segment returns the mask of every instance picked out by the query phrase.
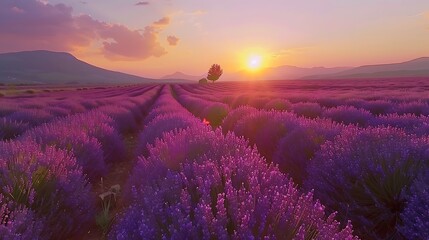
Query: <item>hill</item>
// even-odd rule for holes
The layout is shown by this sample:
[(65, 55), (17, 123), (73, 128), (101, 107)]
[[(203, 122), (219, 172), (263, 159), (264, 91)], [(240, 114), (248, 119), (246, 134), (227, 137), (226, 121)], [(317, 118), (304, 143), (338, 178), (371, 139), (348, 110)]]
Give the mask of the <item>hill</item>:
[(259, 70), (256, 72), (245, 71), (245, 70), (230, 74), (223, 77), (228, 80), (288, 80), (299, 79), (311, 75), (331, 74), (335, 73), (350, 69), (349, 67), (336, 67), (332, 68), (318, 67), (313, 67), (309, 68), (293, 66), (288, 65), (278, 66), (279, 67), (266, 68)]
[(312, 75), (303, 78), (308, 79), (327, 79), (350, 78), (389, 78), (412, 77), (429, 77), (429, 57), (422, 57), (409, 61), (398, 63), (385, 64), (371, 65), (366, 65), (347, 70), (332, 74), (318, 75)]
[(195, 82), (201, 79), (202, 78), (206, 77), (205, 75), (197, 76), (190, 75), (180, 72), (175, 72), (175, 73), (161, 77), (161, 79), (168, 80), (177, 80), (175, 81), (179, 80), (190, 81)]
[(150, 79), (105, 69), (91, 65), (76, 58), (72, 54), (61, 52), (54, 52), (42, 50), (30, 51), (0, 54), (0, 83), (13, 84), (77, 84), (81, 85), (94, 84), (125, 84), (148, 83), (159, 82), (155, 79)]

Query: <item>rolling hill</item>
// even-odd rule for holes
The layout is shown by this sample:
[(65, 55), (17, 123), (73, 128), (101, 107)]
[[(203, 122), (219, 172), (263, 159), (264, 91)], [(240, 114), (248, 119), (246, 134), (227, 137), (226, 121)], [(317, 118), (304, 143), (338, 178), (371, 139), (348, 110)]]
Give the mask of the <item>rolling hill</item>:
[(230, 80), (288, 80), (299, 79), (310, 75), (314, 75), (331, 74), (339, 72), (346, 70), (351, 69), (350, 67), (336, 67), (332, 68), (318, 67), (313, 67), (309, 68), (293, 66), (288, 65), (278, 66), (279, 67), (266, 68), (259, 70), (256, 72), (250, 72), (245, 70), (230, 74), (226, 74), (223, 78)]
[(30, 51), (0, 54), (0, 83), (11, 84), (77, 84), (81, 85), (94, 84), (127, 84), (148, 83), (159, 82), (159, 80), (146, 78), (114, 71), (108, 70), (91, 65), (76, 58), (72, 54), (61, 52), (54, 52), (42, 50)]
[(332, 74), (312, 75), (304, 77), (304, 79), (327, 79), (350, 78), (389, 78), (412, 77), (429, 77), (429, 57), (422, 57), (409, 61), (398, 63), (385, 64), (371, 65), (366, 65), (347, 70)]
[(180, 72), (175, 72), (175, 73), (161, 77), (161, 79), (168, 80), (185, 80), (190, 81), (188, 80), (195, 82), (201, 79), (202, 78), (206, 77), (206, 75), (196, 76), (190, 75)]

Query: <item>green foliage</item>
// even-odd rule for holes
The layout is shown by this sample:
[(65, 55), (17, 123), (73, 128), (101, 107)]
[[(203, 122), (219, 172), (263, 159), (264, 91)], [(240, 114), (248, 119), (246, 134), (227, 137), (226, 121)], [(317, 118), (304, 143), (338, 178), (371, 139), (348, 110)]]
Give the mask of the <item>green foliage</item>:
[(17, 167), (12, 164), (8, 166), (10, 173), (9, 178), (12, 182), (12, 186), (10, 192), (6, 195), (9, 199), (16, 207), (23, 206), (37, 210), (37, 212), (44, 213), (49, 211), (49, 203), (47, 200), (51, 198), (55, 190), (55, 182), (52, 178), (49, 173), (49, 169), (43, 166), (39, 166), (32, 174), (31, 179), (30, 179), (21, 171)]
[[(119, 194), (120, 189), (120, 185), (117, 184), (112, 186), (105, 192), (99, 195), (101, 202), (101, 210), (96, 216), (96, 225), (101, 229), (103, 236), (106, 236), (113, 222), (114, 218), (113, 214), (111, 213), (111, 209), (115, 207), (116, 206), (116, 202), (117, 194)], [(103, 179), (101, 179), (101, 186), (104, 190), (104, 186)], [(112, 200), (113, 200), (115, 204), (112, 204)]]
[(199, 80), (200, 85), (201, 84), (204, 84), (208, 83), (208, 80), (205, 78), (203, 78)]
[(113, 221), (113, 217), (110, 212), (111, 202), (111, 198), (105, 198), (101, 200), (101, 203), (102, 207), (100, 213), (99, 212), (96, 216), (96, 223), (97, 225), (101, 230), (103, 234), (105, 237)]
[(226, 106), (218, 104), (214, 104), (214, 105), (207, 107), (204, 112), (205, 118), (209, 121), (210, 125), (214, 127), (218, 127), (222, 122), (224, 118), (228, 115), (229, 110)]
[(214, 81), (218, 80), (223, 73), (223, 71), (219, 64), (213, 64), (209, 70), (208, 72), (207, 79), (213, 82), (214, 84)]

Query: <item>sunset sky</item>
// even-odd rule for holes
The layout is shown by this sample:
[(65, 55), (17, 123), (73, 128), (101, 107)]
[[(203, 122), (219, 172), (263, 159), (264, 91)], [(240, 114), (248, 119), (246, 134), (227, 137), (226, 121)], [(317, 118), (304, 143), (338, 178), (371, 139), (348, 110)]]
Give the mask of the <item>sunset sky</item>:
[(84, 0), (80, 1), (48, 0), (0, 0), (0, 52), (8, 52), (41, 49), (70, 52), (80, 59), (95, 65), (106, 68), (148, 77), (159, 77), (178, 71), (193, 75), (200, 75), (205, 73), (212, 63), (219, 63), (226, 72), (235, 72), (256, 64), (265, 67), (292, 65), (305, 67), (320, 66), (330, 67), (337, 66), (354, 66), (379, 63), (398, 62), (429, 55), (429, 0), (270, 0), (155, 0), (141, 1), (119, 0)]

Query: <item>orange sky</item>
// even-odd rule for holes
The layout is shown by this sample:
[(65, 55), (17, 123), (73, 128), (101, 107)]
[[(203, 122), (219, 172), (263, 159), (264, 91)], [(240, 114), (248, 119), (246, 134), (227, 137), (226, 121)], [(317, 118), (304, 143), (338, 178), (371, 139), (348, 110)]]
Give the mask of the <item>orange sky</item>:
[(5, 0), (0, 2), (0, 52), (42, 49), (71, 52), (77, 57), (94, 65), (148, 77), (159, 77), (178, 71), (193, 75), (203, 75), (212, 63), (219, 63), (227, 73), (246, 69), (253, 55), (261, 58), (261, 67), (271, 67), (283, 65), (292, 65), (305, 67), (320, 66), (353, 66), (378, 63), (399, 62), (429, 55), (429, 1), (423, 0), (404, 1), (400, 0), (363, 0), (359, 1), (325, 0), (306, 1), (276, 0), (265, 1), (235, 0), (202, 1), (198, 0), (116, 1), (99, 0), (81, 1), (48, 0), (42, 1), (34, 0), (22, 1)]

